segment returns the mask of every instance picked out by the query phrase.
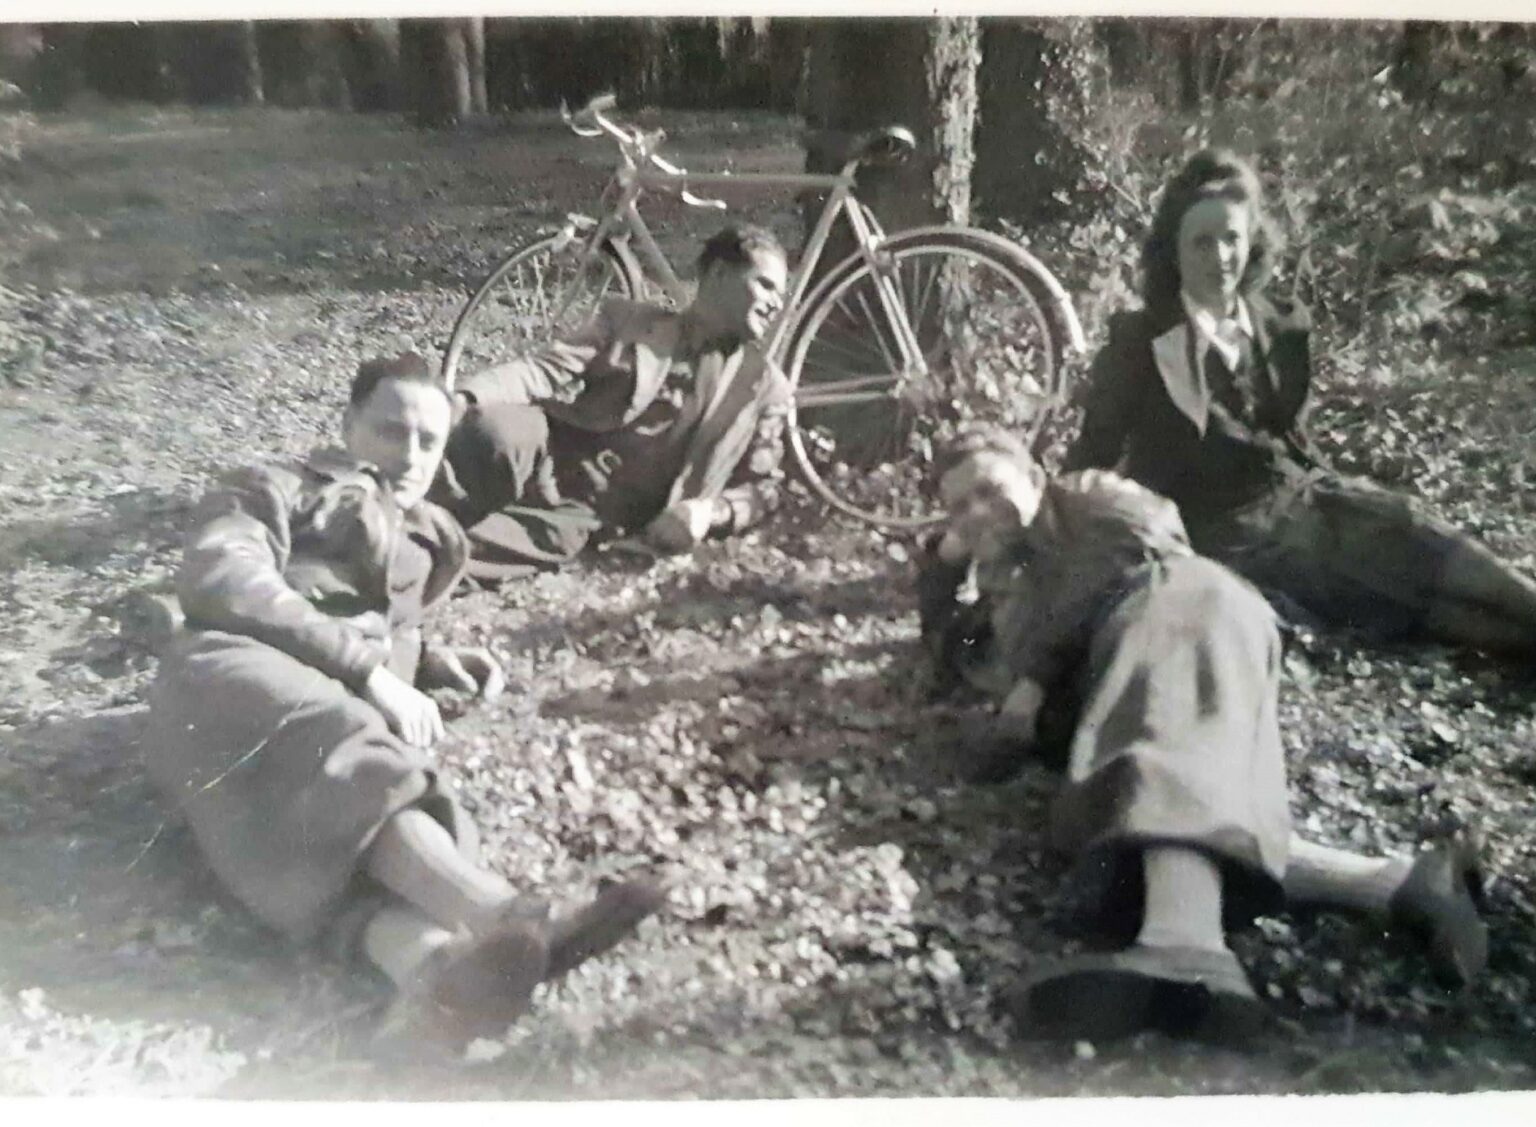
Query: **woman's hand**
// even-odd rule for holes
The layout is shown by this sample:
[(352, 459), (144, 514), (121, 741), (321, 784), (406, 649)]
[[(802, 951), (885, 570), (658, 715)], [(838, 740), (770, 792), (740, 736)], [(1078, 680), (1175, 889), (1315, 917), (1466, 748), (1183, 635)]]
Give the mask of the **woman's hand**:
[(392, 730), (407, 743), (422, 749), (429, 749), (444, 733), (444, 727), (436, 704), (427, 696), (389, 670), (385, 665), (378, 665), (370, 674), (364, 686), (363, 698), (379, 710)]
[(485, 647), (463, 647), (431, 646), (425, 650), (420, 678), (422, 683), (432, 688), (444, 687), (458, 689), (487, 701), (496, 699), (505, 690), (505, 676), (497, 659)]

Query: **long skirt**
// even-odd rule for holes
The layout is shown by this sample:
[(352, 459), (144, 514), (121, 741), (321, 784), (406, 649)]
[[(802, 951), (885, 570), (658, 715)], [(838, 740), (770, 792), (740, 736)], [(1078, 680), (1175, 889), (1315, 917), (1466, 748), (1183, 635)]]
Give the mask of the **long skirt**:
[(190, 632), (168, 650), (151, 695), (151, 715), (144, 743), (150, 775), (186, 816), (203, 856), (222, 883), (262, 921), (300, 943), (318, 939), (359, 902), (377, 898), (378, 890), (360, 870), (361, 859), (384, 822), (397, 812), (417, 805), (441, 822), (470, 855), (478, 848), (472, 824), (438, 779), (426, 755), (395, 737), (378, 711), (338, 681), (269, 646), (246, 637), (214, 631)]
[(1052, 809), (1052, 842), (1111, 876), (1111, 896), (1138, 895), (1141, 852), (1154, 845), (1199, 849), (1222, 865), (1229, 919), (1248, 917), (1279, 905), (1291, 824), (1277, 712), (1280, 642), (1273, 612), (1256, 590), (1220, 565), (1199, 557), (1178, 557), (1149, 565), (1095, 628), (1079, 677), (1083, 704), (1070, 747), (1066, 781)]

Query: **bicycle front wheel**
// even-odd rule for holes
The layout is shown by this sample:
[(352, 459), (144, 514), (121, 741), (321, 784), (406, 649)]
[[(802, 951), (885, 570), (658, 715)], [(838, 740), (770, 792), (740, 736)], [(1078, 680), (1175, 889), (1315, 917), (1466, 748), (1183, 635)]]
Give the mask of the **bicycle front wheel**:
[[(895, 527), (919, 527), (943, 518), (930, 471), (935, 451), (969, 424), (995, 424), (1034, 444), (1064, 395), (1063, 367), (1070, 337), (1048, 306), (1049, 297), (1032, 261), (1001, 239), (945, 232), (895, 237), (877, 253), (877, 268), (859, 258), (839, 267), (798, 316), (790, 331), (785, 370), (795, 389), (789, 440), (796, 462), (811, 487), (835, 509), (868, 522)], [(893, 323), (904, 316), (910, 334)]]
[(566, 230), (528, 242), (501, 262), (474, 294), (457, 317), (443, 361), (443, 380), (452, 389), (460, 371), (472, 372), (494, 364), (507, 362), (582, 328), (606, 296), (636, 297), (643, 286), (641, 271), (628, 247), (608, 239), (591, 251), (584, 236)]

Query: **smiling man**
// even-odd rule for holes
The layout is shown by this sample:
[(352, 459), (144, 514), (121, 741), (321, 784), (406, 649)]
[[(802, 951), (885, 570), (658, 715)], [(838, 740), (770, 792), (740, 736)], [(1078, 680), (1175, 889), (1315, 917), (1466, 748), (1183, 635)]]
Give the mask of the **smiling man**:
[(579, 336), (469, 377), (458, 391), (455, 426), (434, 497), (458, 517), (471, 536), (473, 576), (494, 581), (574, 558), (598, 531), (633, 534), (660, 553), (688, 551), (711, 535), (726, 535), (751, 525), (775, 504), (787, 383), (755, 347), (782, 307), (787, 280), (786, 254), (772, 233), (758, 226), (735, 226), (720, 231), (705, 243), (698, 261), (699, 284), (695, 300), (681, 313), (623, 299), (609, 299)]
[(199, 849), (222, 885), (267, 925), (297, 942), (317, 940), (361, 954), (394, 982), (401, 995), (390, 1028), (410, 1038), (427, 1031), (455, 1041), (498, 1033), (526, 1009), (535, 986), (619, 941), (663, 902), (661, 886), (645, 880), (615, 884), (584, 907), (556, 914), (475, 860), (476, 834), (430, 754), (445, 730), (429, 688), (455, 687), (490, 699), (502, 690), (502, 672), (488, 651), (423, 644), (423, 626), (461, 578), (468, 554), (464, 533), (448, 514), (426, 500), (450, 431), (451, 399), (420, 356), (365, 362), (352, 384), (340, 448), (324, 449), (300, 464), (258, 466), (233, 475), (205, 498), (188, 535), (177, 587), (187, 626), (161, 660), (144, 744), (149, 771), (190, 825)]

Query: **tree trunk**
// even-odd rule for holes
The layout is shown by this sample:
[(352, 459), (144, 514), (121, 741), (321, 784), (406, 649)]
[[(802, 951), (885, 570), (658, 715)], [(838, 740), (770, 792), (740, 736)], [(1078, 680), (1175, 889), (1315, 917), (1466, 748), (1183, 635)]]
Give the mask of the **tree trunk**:
[(537, 21), (529, 19), (504, 18), (488, 20), (485, 27), (486, 49), (487, 103), (496, 107), (517, 109), (538, 104), (537, 74), (534, 61), (537, 54)]
[(195, 104), (226, 104), (263, 105), (266, 99), (255, 21), (191, 22), (160, 25), (172, 47), (171, 62), (181, 96)]
[(401, 42), (402, 64), (406, 77), (411, 115), (418, 124), (437, 127), (453, 126), (467, 118), (474, 111), (464, 21), (448, 19), (411, 19), (401, 21)]
[[(975, 17), (947, 17), (930, 20), (872, 19), (816, 23), (811, 26), (806, 115), (806, 169), (813, 172), (834, 171), (847, 159), (853, 140), (864, 130), (891, 125), (906, 125), (918, 140), (918, 152), (902, 165), (864, 168), (860, 174), (859, 196), (888, 231), (934, 222), (966, 223), (969, 219), (980, 39), (980, 25)], [(820, 209), (806, 211), (808, 223)]]
[(243, 105), (260, 106), (265, 104), (264, 80), (261, 65), (255, 20), (237, 22), (232, 32), (235, 62), (235, 85), (237, 98)]
[(1089, 114), (1090, 89), (1098, 48), (1091, 23), (1085, 20), (988, 19), (983, 26), (984, 63), (981, 69), (980, 120), (977, 129), (974, 187), (979, 207), (992, 216), (1003, 215), (1029, 224), (1064, 215), (1072, 194), (1080, 187), (1090, 156), (1079, 138)]
[(338, 31), (342, 45), (343, 65), (354, 110), (364, 112), (386, 112), (401, 108), (400, 81), (400, 33), (397, 21), (386, 19), (340, 21)]
[(352, 98), (347, 75), (345, 29), (340, 23), (325, 21), (260, 21), (255, 27), (263, 69), (264, 94), (267, 102), (284, 106), (321, 106), (337, 109), (352, 109)]
[(1406, 100), (1411, 102), (1432, 101), (1435, 85), (1432, 62), (1437, 39), (1444, 25), (1429, 21), (1406, 21), (1394, 62), (1393, 81)]
[(769, 98), (771, 107), (778, 112), (794, 112), (801, 109), (806, 73), (809, 33), (807, 22), (797, 19), (776, 17), (769, 20), (768, 35)]
[(1201, 71), (1202, 33), (1193, 21), (1185, 21), (1188, 25), (1182, 31), (1178, 39), (1177, 54), (1179, 85), (1179, 108), (1186, 113), (1198, 111), (1202, 100)]
[(486, 76), (486, 48), (485, 21), (483, 17), (475, 17), (462, 20), (471, 113), (482, 115), (489, 113)]
[(87, 28), (76, 24), (51, 24), (42, 29), (42, 49), (35, 59), (30, 89), (35, 105), (44, 110), (63, 109), (88, 86), (85, 63)]
[(1112, 82), (1118, 88), (1129, 89), (1138, 86), (1142, 81), (1149, 58), (1149, 37), (1143, 30), (1146, 21), (1123, 18), (1107, 18), (1095, 21), (1097, 34), (1105, 52)]

